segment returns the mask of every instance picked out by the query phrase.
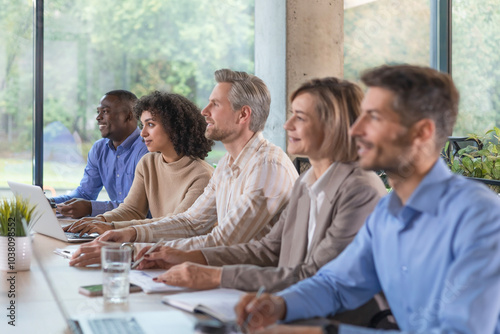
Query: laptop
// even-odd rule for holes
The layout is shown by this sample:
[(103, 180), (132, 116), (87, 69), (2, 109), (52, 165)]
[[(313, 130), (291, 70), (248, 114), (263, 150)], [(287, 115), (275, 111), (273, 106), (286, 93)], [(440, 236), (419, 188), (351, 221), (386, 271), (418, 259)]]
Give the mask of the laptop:
[(49, 236), (65, 242), (86, 242), (91, 241), (98, 235), (93, 233), (89, 235), (85, 233), (81, 238), (78, 233), (65, 232), (58, 220), (41, 188), (37, 186), (8, 181), (9, 186), (13, 193), (27, 199), (33, 205), (35, 205), (34, 215), (36, 219), (32, 228), (35, 232)]

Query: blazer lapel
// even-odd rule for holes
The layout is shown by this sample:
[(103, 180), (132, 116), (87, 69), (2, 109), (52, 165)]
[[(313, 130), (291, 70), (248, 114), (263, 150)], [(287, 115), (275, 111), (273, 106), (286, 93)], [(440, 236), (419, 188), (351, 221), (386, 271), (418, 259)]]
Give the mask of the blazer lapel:
[[(283, 262), (289, 265), (291, 260), (294, 264), (302, 262), (306, 255), (307, 249), (307, 241), (308, 225), (310, 205), (310, 200), (307, 189), (303, 184), (300, 189), (301, 189), (301, 193), (298, 199), (296, 207), (296, 217), (294, 226), (293, 239), (289, 242), (291, 242), (290, 253), (286, 255), (288, 259)], [(285, 255), (284, 253), (279, 256)]]
[(337, 198), (337, 194), (346, 178), (351, 174), (357, 163), (336, 163), (325, 189), (325, 198), (317, 219), (316, 226), (310, 248), (314, 249), (321, 240), (323, 239), (325, 231), (331, 225), (332, 210), (336, 210), (335, 205)]

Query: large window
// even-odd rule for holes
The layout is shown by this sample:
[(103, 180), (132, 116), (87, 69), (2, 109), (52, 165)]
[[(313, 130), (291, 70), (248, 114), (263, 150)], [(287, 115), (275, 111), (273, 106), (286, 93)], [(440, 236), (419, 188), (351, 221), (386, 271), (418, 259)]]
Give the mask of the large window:
[(388, 0), (345, 0), (344, 25), (344, 77), (349, 80), (358, 81), (361, 73), (366, 69), (384, 64), (399, 63), (406, 63), (424, 65), (429, 65), (430, 59), (430, 11), (429, 0), (414, 0), (410, 1)]
[[(44, 187), (60, 195), (76, 187), (81, 179), (90, 147), (100, 137), (95, 120), (95, 111), (100, 98), (108, 91), (116, 89), (128, 89), (140, 97), (156, 89), (170, 91), (184, 95), (201, 107), (205, 106), (214, 84), (213, 71), (223, 67), (254, 73), (254, 1), (226, 0), (222, 1), (200, 0), (88, 0), (84, 1), (62, 0), (45, 0), (44, 18)], [(31, 151), (30, 138), (32, 131), (30, 123), (32, 108), (32, 6), (11, 5), (11, 0), (0, 0), (3, 7), (0, 16), (0, 27), (13, 27), (9, 30), (4, 28), (0, 31), (1, 41), (9, 37), (13, 46), (0, 49), (0, 74), (10, 71), (5, 76), (8, 84), (0, 86), (0, 114), (2, 118), (1, 139), (8, 138), (8, 144), (0, 146), (0, 171), (10, 179), (31, 184)], [(224, 153), (221, 143), (214, 147), (207, 161), (215, 164)], [(14, 174), (9, 170), (15, 161), (21, 165)], [(15, 58), (9, 63), (11, 53), (15, 53)], [(7, 187), (3, 177), (1, 187)], [(26, 4), (26, 0), (15, 2)]]
[(500, 0), (484, 0), (479, 2), (474, 0), (453, 0), (452, 5), (452, 74), (455, 82), (461, 94), (460, 113), (454, 132), (455, 135), (466, 135), (470, 133), (483, 134), (485, 130), (490, 129), (494, 126), (500, 126), (500, 18)]
[(32, 183), (32, 140), (33, 88), (33, 8), (29, 2), (23, 1), (0, 0), (0, 49), (0, 196), (6, 196), (12, 194), (8, 189), (6, 181), (11, 180), (26, 183)]
[(383, 64), (402, 63), (429, 65), (431, 36), (442, 44), (436, 46), (442, 52), (451, 53), (451, 73), (461, 95), (459, 116), (453, 133), (457, 136), (466, 136), (471, 133), (481, 134), (495, 126), (500, 126), (500, 53), (498, 49), (500, 42), (500, 0), (455, 0), (451, 1), (451, 50), (447, 48), (447, 41), (441, 40), (443, 29), (447, 29), (446, 25), (442, 25), (434, 32), (430, 31), (431, 6), (437, 7), (435, 20), (441, 20), (450, 13), (444, 12), (440, 0), (419, 0), (407, 1), (385, 0), (345, 0), (344, 27), (345, 31), (344, 58), (344, 75), (346, 79), (357, 81), (361, 72), (365, 69)]

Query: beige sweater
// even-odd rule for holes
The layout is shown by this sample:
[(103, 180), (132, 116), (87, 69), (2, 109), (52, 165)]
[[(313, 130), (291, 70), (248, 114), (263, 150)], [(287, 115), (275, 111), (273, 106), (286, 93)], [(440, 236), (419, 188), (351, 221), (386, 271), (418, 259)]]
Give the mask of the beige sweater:
[[(166, 216), (183, 212), (189, 208), (203, 192), (211, 177), (214, 169), (206, 161), (191, 158), (186, 156), (173, 163), (166, 163), (163, 159), (161, 153), (148, 153), (140, 160), (136, 167), (134, 180), (129, 193), (122, 204), (118, 207), (101, 215), (108, 222), (115, 222), (115, 227), (119, 228), (156, 221)], [(153, 219), (145, 219), (149, 208)]]

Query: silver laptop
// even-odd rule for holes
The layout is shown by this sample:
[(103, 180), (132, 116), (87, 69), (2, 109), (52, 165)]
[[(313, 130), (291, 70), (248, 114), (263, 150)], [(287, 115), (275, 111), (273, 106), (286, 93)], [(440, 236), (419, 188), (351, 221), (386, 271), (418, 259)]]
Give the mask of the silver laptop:
[(142, 312), (100, 314), (81, 316), (75, 319), (68, 319), (66, 311), (62, 313), (66, 319), (69, 329), (75, 334), (107, 334), (111, 333), (130, 334), (167, 333), (178, 334), (193, 334), (196, 321), (193, 317), (176, 310), (166, 310), (164, 311)]
[(41, 188), (37, 186), (18, 183), (16, 182), (8, 181), (9, 186), (13, 193), (27, 199), (33, 205), (35, 205), (35, 218), (37, 219), (32, 226), (32, 229), (36, 232), (42, 234), (67, 242), (84, 242), (93, 240), (97, 235), (93, 234), (80, 237), (78, 233), (65, 232), (59, 222)]

